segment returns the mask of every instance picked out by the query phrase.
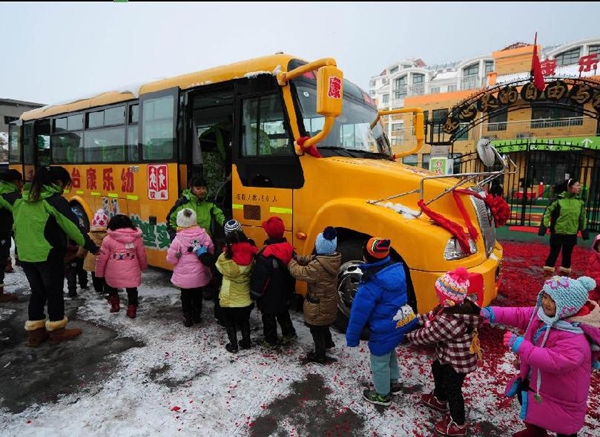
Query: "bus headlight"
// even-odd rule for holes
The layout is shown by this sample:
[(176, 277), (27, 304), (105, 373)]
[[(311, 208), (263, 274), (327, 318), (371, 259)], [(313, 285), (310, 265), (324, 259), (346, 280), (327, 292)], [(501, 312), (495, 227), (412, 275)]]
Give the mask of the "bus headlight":
[(469, 243), (471, 254), (467, 255), (461, 248), (457, 238), (453, 237), (449, 239), (444, 252), (444, 259), (448, 261), (456, 260), (465, 258), (476, 253), (477, 253), (477, 246), (475, 242), (469, 237)]

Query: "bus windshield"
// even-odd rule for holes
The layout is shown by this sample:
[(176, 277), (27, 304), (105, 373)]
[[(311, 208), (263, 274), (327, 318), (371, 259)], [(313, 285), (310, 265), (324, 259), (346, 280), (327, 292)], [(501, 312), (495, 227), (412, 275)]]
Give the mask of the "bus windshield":
[[(378, 114), (377, 109), (364, 101), (369, 98), (356, 86), (345, 80), (344, 85), (344, 98), (342, 114), (337, 118), (329, 135), (317, 146), (323, 156), (331, 156), (335, 155), (381, 159), (391, 159), (391, 150), (389, 142), (379, 122), (371, 131), (370, 126)], [(294, 79), (302, 115), (298, 118), (303, 120), (306, 133), (310, 136), (315, 136), (324, 126), (324, 117), (316, 112), (316, 80)]]

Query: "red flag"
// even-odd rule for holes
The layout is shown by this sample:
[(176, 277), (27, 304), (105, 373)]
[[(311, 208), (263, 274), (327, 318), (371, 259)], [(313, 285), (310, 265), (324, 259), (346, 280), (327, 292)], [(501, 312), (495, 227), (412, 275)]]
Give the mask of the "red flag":
[(543, 91), (545, 87), (544, 77), (542, 73), (541, 65), (540, 60), (537, 53), (537, 31), (535, 36), (533, 52), (531, 72), (531, 77), (533, 78), (533, 82), (535, 86), (539, 91)]

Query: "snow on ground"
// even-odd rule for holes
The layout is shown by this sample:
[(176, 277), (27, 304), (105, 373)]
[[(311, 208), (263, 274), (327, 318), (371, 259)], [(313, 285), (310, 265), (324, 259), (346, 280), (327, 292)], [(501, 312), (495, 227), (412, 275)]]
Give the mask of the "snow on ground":
[[(362, 391), (371, 381), (368, 347), (363, 341), (359, 348), (346, 348), (343, 334), (333, 330), (336, 347), (332, 353), (339, 362), (326, 366), (300, 364), (300, 359), (312, 346), (311, 336), (299, 313), (292, 314), (299, 338), (295, 346), (273, 353), (258, 347), (232, 355), (225, 351), (226, 333), (212, 318), (212, 302), (204, 301), (203, 324), (189, 328), (183, 327), (178, 291), (169, 285), (169, 273), (153, 270), (144, 274), (144, 284), (140, 289), (140, 307), (136, 320), (126, 318), (124, 307), (118, 314), (110, 314), (108, 304), (92, 290), (80, 292), (81, 301), (76, 318), (115, 329), (121, 337), (131, 337), (143, 343), (120, 354), (114, 372), (99, 382), (51, 403), (31, 406), (18, 415), (0, 410), (0, 436), (68, 436), (79, 435), (102, 436), (211, 436), (280, 435), (431, 436), (432, 426), (441, 416), (417, 404), (419, 394), (432, 390), (433, 384), (430, 372), (431, 350), (402, 345), (397, 349), (404, 392), (386, 409), (366, 403), (361, 398)], [(518, 403), (501, 397), (506, 381), (517, 372), (513, 365), (514, 355), (501, 349), (502, 330), (486, 327), (480, 335), (494, 339), (494, 346), (488, 346), (487, 359), (482, 367), (468, 377), (464, 390), (472, 436), (506, 436), (522, 428), (518, 415)], [(6, 276), (7, 292), (17, 289), (23, 300), (27, 281), (18, 267), (17, 273)], [(262, 328), (257, 310), (252, 313), (253, 340), (260, 340)], [(600, 425), (594, 417), (579, 436), (599, 435), (594, 429)], [(11, 309), (4, 305), (0, 310), (0, 319), (11, 316)], [(322, 393), (315, 395), (310, 388), (323, 384)], [(310, 428), (312, 421), (319, 421), (319, 433)], [(86, 341), (86, 332), (69, 347)], [(122, 292), (121, 302), (126, 305), (126, 295)], [(593, 393), (597, 402), (598, 386)]]

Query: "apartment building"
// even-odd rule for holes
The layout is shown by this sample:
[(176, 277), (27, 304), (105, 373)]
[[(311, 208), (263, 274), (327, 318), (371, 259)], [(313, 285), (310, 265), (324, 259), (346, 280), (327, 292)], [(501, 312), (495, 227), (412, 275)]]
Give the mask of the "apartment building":
[[(408, 58), (388, 66), (378, 75), (370, 79), (370, 96), (376, 100), (380, 109), (393, 109), (405, 107), (423, 107), (427, 120), (439, 121), (445, 118), (453, 106), (486, 87), (527, 78), (530, 74), (533, 44), (517, 43), (485, 55), (441, 65), (427, 65), (423, 60)], [(498, 141), (505, 141), (526, 138), (567, 138), (596, 137), (600, 135), (600, 126), (596, 118), (585, 116), (577, 111), (564, 108), (550, 108), (534, 104), (526, 108), (511, 112), (503, 111), (497, 113), (486, 122), (465, 133), (455, 141), (452, 159), (474, 151), (478, 140), (483, 137)], [(550, 47), (537, 46), (543, 66), (554, 69), (547, 76), (590, 77), (599, 79), (594, 58), (600, 58), (600, 38), (577, 41)], [(395, 152), (405, 150), (414, 144), (411, 119), (409, 115), (388, 117), (385, 124)], [(430, 147), (426, 144), (418, 155), (411, 155), (402, 159), (404, 163), (429, 169)], [(580, 66), (584, 61), (591, 70), (579, 72)]]

